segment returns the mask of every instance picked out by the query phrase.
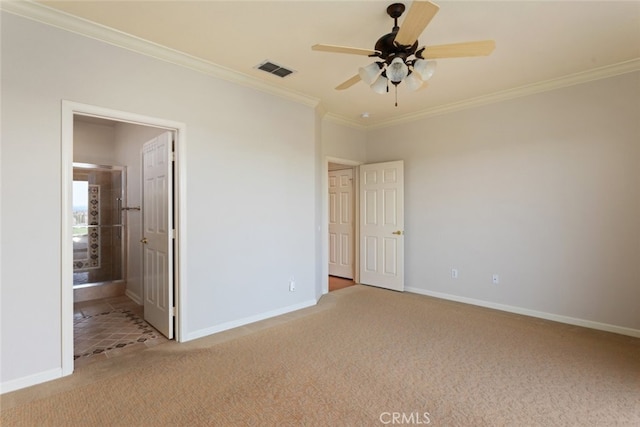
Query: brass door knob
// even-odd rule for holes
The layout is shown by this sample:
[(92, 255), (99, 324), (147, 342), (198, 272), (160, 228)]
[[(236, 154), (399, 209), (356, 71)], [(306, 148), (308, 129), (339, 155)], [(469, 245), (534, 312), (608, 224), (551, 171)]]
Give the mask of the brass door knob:
[(392, 234), (397, 235), (403, 235), (403, 231), (397, 230), (399, 231), (396, 231), (392, 232)]
[(141, 243), (146, 244), (148, 243), (148, 241), (146, 237), (144, 239), (143, 237), (140, 241)]

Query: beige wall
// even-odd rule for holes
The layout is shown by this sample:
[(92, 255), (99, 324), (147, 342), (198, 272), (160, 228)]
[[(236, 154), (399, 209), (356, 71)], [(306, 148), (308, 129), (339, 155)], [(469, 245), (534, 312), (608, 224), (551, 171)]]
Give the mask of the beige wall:
[[(346, 126), (330, 118), (325, 117), (321, 123), (321, 137), (320, 164), (321, 184), (318, 199), (320, 207), (320, 224), (319, 273), (323, 292), (328, 292), (328, 228), (328, 172), (330, 162), (344, 163), (352, 165), (364, 163), (366, 159), (366, 132), (362, 129)], [(354, 235), (354, 246), (355, 244), (355, 233)]]
[[(62, 302), (63, 281), (60, 260), (69, 255), (62, 252), (62, 179), (64, 166), (61, 139), (62, 99), (184, 124), (181, 140), (183, 169), (182, 216), (188, 224), (179, 230), (183, 251), (180, 290), (182, 310), (179, 314), (182, 340), (189, 340), (315, 304), (316, 300), (316, 215), (317, 210), (315, 117), (313, 107), (239, 85), (2, 11), (0, 15), (2, 44), (1, 131), (2, 154), (0, 172), (2, 187), (1, 220), (2, 238), (1, 253), (2, 277), (0, 284), (0, 387), (3, 392), (62, 377), (64, 349), (63, 334), (68, 334), (73, 314)], [(37, 269), (30, 254), (36, 240), (41, 256), (37, 257)], [(297, 291), (289, 292), (288, 282), (294, 276)], [(35, 315), (24, 317), (25, 306)]]
[(323, 154), (325, 158), (328, 157), (359, 162), (364, 162), (366, 158), (366, 132), (362, 129), (358, 129), (340, 124), (330, 119), (325, 118), (322, 123), (322, 134)]
[(112, 124), (99, 124), (82, 121), (76, 119), (74, 122), (74, 137), (73, 158), (74, 162), (88, 163), (102, 165), (116, 165), (114, 148), (115, 128)]
[[(497, 306), (501, 306), (640, 330), (640, 127), (640, 72), (616, 77), (423, 120), (409, 124), (369, 132), (366, 150), (368, 162), (404, 159), (406, 179), (406, 284), (409, 290)], [(459, 269), (459, 279), (451, 279), (451, 268)], [(500, 274), (500, 284), (492, 284), (492, 273)]]

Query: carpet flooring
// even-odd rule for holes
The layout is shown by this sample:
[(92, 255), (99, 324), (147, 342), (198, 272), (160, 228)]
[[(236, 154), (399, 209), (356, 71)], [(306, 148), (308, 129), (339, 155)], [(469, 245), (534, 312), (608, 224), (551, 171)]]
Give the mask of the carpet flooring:
[(184, 344), (172, 342), (150, 348), (134, 356), (91, 365), (94, 370), (2, 396), (1, 426), (253, 426), (358, 426), (426, 424), (448, 426), (640, 426), (640, 339), (586, 329), (422, 296), (356, 285), (328, 294), (315, 307)]

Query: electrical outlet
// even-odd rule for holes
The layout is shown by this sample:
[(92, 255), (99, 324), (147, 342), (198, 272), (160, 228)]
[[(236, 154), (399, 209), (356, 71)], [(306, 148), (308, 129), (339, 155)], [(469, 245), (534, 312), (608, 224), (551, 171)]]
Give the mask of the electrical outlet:
[(493, 284), (499, 284), (499, 275), (497, 274), (493, 274), (492, 279)]
[(458, 277), (458, 270), (454, 268), (455, 269), (451, 269), (451, 278), (453, 279), (457, 279)]
[(289, 290), (290, 292), (294, 292), (296, 288), (295, 283), (295, 281), (294, 280), (290, 280), (289, 285)]

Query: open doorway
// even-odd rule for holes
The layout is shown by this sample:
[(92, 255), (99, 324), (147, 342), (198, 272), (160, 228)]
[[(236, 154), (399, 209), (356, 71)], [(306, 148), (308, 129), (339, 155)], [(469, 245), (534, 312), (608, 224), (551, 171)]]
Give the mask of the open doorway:
[(141, 205), (140, 154), (143, 143), (167, 131), (158, 128), (81, 115), (74, 115), (73, 168), (73, 223), (74, 363), (75, 368), (106, 358), (142, 350), (167, 340), (158, 328), (145, 320), (148, 316), (143, 307), (143, 261), (140, 240), (142, 213)]
[[(74, 321), (79, 318), (72, 285), (74, 273), (78, 273), (78, 267), (86, 272), (101, 262), (99, 250), (92, 255), (88, 249), (82, 265), (73, 259), (74, 250), (72, 237), (74, 228), (73, 182), (85, 172), (74, 168), (74, 163), (96, 166), (100, 169), (121, 168), (128, 178), (120, 195), (112, 200), (104, 200), (110, 210), (109, 216), (115, 217), (115, 223), (107, 224), (97, 220), (91, 225), (97, 230), (104, 228), (120, 229), (114, 235), (122, 240), (122, 253), (128, 254), (120, 266), (121, 276), (117, 281), (124, 285), (122, 295), (106, 295), (102, 280), (86, 286), (103, 303), (107, 302), (111, 311), (92, 307), (100, 313), (115, 312), (118, 319), (111, 319), (116, 323), (121, 321), (135, 324), (139, 331), (129, 331), (131, 336), (137, 333), (142, 335), (131, 342), (109, 340), (105, 337), (104, 346), (95, 350), (100, 353), (110, 350), (121, 351), (130, 344), (144, 343), (154, 335), (159, 336), (154, 329), (150, 334), (144, 331), (153, 330), (141, 320), (144, 316), (141, 308), (145, 300), (142, 246), (144, 201), (142, 195), (142, 145), (162, 134), (171, 134), (171, 145), (174, 150), (170, 181), (172, 185), (165, 186), (172, 194), (167, 198), (171, 204), (169, 209), (175, 216), (170, 225), (171, 244), (171, 277), (167, 285), (173, 301), (167, 311), (175, 331), (175, 340), (180, 341), (181, 334), (179, 313), (181, 284), (184, 242), (178, 238), (177, 230), (184, 231), (185, 201), (180, 195), (184, 185), (184, 124), (86, 105), (63, 101), (62, 122), (63, 173), (62, 178), (63, 231), (61, 243), (62, 249), (62, 309), (63, 317), (62, 340), (63, 355), (62, 366), (63, 375), (72, 374), (77, 353), (74, 349)], [(91, 188), (87, 179), (87, 191), (101, 192), (93, 183)], [(102, 235), (112, 237), (106, 233), (95, 233), (94, 238), (106, 241), (111, 239), (99, 239)], [(98, 242), (91, 242), (100, 249)], [(84, 317), (95, 317), (95, 313)], [(84, 306), (91, 306), (89, 301)]]
[[(397, 291), (404, 291), (404, 164), (402, 160), (365, 164), (357, 162), (327, 157), (325, 163), (327, 174), (330, 174), (329, 165), (333, 164), (347, 166), (354, 170), (353, 178), (354, 198), (354, 239), (353, 248), (354, 282)], [(333, 276), (329, 273), (330, 239), (329, 233), (330, 213), (329, 176), (327, 175), (323, 197), (323, 220), (327, 231), (322, 242), (323, 251), (323, 266), (327, 271), (321, 275), (328, 279), (322, 284), (322, 293), (329, 292), (329, 279)], [(333, 169), (341, 166), (332, 166)]]
[(334, 162), (328, 162), (328, 244), (329, 248), (328, 261), (328, 288), (329, 292), (345, 288), (355, 284), (356, 256), (356, 218), (355, 213), (356, 207), (355, 166)]

